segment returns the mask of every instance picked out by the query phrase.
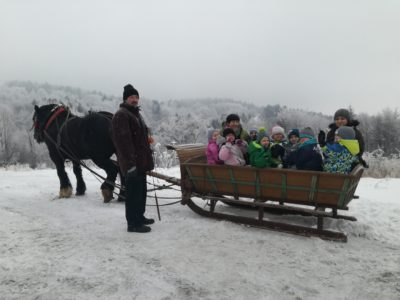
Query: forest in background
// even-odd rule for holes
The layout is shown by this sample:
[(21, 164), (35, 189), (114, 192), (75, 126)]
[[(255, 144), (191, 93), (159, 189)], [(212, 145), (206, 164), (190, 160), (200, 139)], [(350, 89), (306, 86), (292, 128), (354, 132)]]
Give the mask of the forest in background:
[[(142, 109), (142, 113), (156, 140), (155, 151), (156, 164), (165, 168), (177, 163), (174, 154), (166, 150), (164, 146), (168, 144), (199, 143), (206, 143), (207, 129), (212, 128), (220, 128), (222, 122), (229, 113), (236, 113), (240, 115), (242, 124), (245, 129), (263, 127), (270, 128), (277, 123), (288, 131), (292, 128), (312, 127), (316, 133), (320, 130), (326, 130), (333, 119), (333, 115), (326, 115), (315, 112), (296, 109), (268, 103), (274, 103), (274, 99), (266, 100), (265, 106), (259, 106), (240, 101), (229, 99), (195, 99), (162, 101), (141, 97), (140, 105)], [(35, 104), (39, 106), (51, 103), (62, 103), (68, 106), (75, 115), (82, 116), (91, 111), (108, 111), (113, 113), (118, 109), (122, 96), (110, 96), (97, 91), (90, 91), (77, 88), (29, 82), (11, 81), (0, 85), (0, 166), (5, 166), (17, 164), (27, 164), (33, 168), (48, 166), (52, 167), (48, 152), (44, 144), (37, 144), (33, 138), (32, 125), (33, 108)], [(356, 119), (362, 124), (358, 127), (364, 136), (366, 144), (366, 150), (365, 157), (370, 166), (365, 175), (376, 177), (400, 177), (400, 116), (398, 110), (384, 109), (374, 115), (362, 114), (352, 111)], [(347, 109), (352, 110), (351, 105)]]

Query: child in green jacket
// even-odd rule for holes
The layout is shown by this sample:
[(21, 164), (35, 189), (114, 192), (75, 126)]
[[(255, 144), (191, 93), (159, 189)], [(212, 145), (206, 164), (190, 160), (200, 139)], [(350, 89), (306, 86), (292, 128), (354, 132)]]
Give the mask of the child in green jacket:
[(273, 161), (271, 154), (270, 145), (270, 139), (265, 131), (259, 131), (257, 135), (257, 140), (250, 142), (248, 149), (250, 161), (250, 165), (254, 167), (263, 168), (272, 167), (276, 167), (276, 165)]

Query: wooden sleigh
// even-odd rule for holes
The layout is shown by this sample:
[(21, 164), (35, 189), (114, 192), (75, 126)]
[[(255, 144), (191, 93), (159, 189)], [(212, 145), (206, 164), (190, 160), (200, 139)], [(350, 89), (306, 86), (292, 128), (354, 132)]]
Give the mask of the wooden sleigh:
[[(308, 236), (316, 236), (323, 239), (346, 242), (347, 238), (345, 233), (324, 229), (324, 218), (332, 218), (356, 221), (355, 217), (338, 214), (338, 210), (348, 210), (348, 205), (353, 198), (356, 188), (364, 170), (358, 164), (349, 175), (322, 172), (267, 168), (263, 169), (246, 166), (206, 165), (205, 145), (184, 145), (173, 147), (177, 152), (180, 163), (181, 175), (181, 180), (176, 182), (180, 183), (182, 194), (182, 204), (187, 205), (195, 212), (203, 216), (274, 230)], [(316, 228), (312, 226), (290, 224), (281, 217), (273, 221), (266, 218), (265, 212), (276, 214), (296, 214), (304, 216), (313, 216), (317, 218)], [(218, 201), (242, 209), (236, 209), (234, 214), (218, 211), (217, 206)], [(192, 198), (200, 198), (207, 201), (207, 205), (199, 205)], [(243, 209), (251, 209), (256, 211), (251, 215)]]

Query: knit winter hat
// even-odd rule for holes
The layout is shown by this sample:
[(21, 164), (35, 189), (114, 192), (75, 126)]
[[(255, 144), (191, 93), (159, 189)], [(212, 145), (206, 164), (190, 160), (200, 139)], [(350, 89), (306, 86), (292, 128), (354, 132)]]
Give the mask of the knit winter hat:
[(232, 135), (236, 136), (234, 130), (231, 128), (228, 127), (224, 129), (223, 131), (223, 135), (224, 139), (228, 134), (234, 134)]
[(335, 133), (343, 139), (346, 140), (354, 140), (355, 138), (355, 132), (353, 128), (348, 126), (342, 126), (338, 128)]
[(343, 108), (338, 110), (337, 110), (334, 115), (334, 120), (335, 120), (339, 117), (343, 117), (347, 119), (350, 123), (351, 119), (351, 115), (349, 111), (350, 110), (344, 109)]
[(295, 136), (300, 137), (300, 133), (298, 129), (296, 128), (292, 129), (291, 129), (288, 134), (288, 138), (290, 139), (290, 137), (294, 135)]
[(258, 130), (256, 128), (252, 128), (249, 130), (249, 134), (251, 134), (253, 132), (258, 133)]
[(299, 137), (302, 138), (311, 138), (309, 139), (315, 138), (315, 135), (313, 129), (310, 127), (306, 127), (300, 130), (300, 132)]
[(271, 132), (271, 136), (272, 136), (276, 134), (280, 134), (284, 135), (284, 128), (280, 127), (282, 126), (276, 125), (272, 127)]
[(267, 131), (265, 127), (259, 127), (258, 132), (266, 132)]
[(209, 129), (208, 129), (207, 133), (208, 141), (209, 141), (211, 140), (214, 133), (215, 132), (219, 130), (212, 128), (211, 128)]
[(261, 131), (257, 133), (257, 142), (260, 143), (263, 138), (266, 137), (270, 140), (270, 138), (267, 133), (266, 131)]
[(124, 101), (129, 97), (133, 95), (135, 95), (139, 97), (139, 93), (138, 92), (131, 84), (127, 84), (125, 87), (124, 85), (123, 98)]
[(226, 122), (227, 124), (231, 122), (232, 121), (240, 121), (240, 117), (236, 114), (229, 114), (226, 118)]

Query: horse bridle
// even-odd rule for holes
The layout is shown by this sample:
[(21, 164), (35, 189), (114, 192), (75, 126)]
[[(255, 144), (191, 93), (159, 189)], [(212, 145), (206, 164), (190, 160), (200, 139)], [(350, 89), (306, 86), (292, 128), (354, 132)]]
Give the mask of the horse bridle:
[(46, 120), (47, 121), (43, 122), (44, 126), (40, 126), (40, 123), (37, 117), (38, 116), (36, 116), (32, 126), (31, 129), (31, 130), (34, 128), (38, 130), (39, 130), (40, 134), (42, 134), (61, 113), (66, 111), (69, 112), (69, 109), (59, 105), (57, 106), (56, 106), (50, 111), (48, 117), (47, 115)]

